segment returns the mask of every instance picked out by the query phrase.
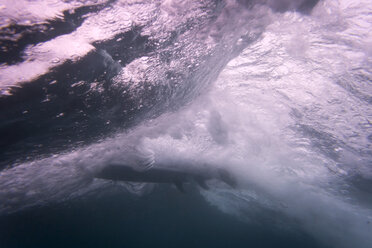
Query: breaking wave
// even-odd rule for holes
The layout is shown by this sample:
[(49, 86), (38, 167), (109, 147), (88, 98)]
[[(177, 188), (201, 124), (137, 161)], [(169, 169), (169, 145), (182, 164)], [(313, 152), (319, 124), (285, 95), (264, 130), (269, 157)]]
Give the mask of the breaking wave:
[(2, 0), (0, 4), (1, 17), (0, 116), (1, 150), (0, 167), (0, 214), (4, 215), (30, 208), (110, 191), (118, 187), (134, 194), (148, 194), (155, 185), (145, 184), (112, 183), (92, 177), (95, 173), (110, 163), (129, 164), (145, 170), (147, 165), (182, 169), (205, 168), (225, 168), (237, 179), (238, 187), (233, 189), (217, 181), (208, 181), (209, 190), (200, 190), (205, 199), (222, 211), (256, 225), (269, 224), (273, 229), (302, 230), (330, 247), (369, 247), (372, 242), (372, 155), (371, 150), (372, 138), (372, 70), (371, 49), (372, 5), (366, 0), (352, 1), (121, 1), (10, 1)]

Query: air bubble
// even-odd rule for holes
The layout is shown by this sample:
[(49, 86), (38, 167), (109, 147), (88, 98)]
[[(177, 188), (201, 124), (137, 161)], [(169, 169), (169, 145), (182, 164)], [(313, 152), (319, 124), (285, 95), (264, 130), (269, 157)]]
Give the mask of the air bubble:
[(60, 61), (60, 59), (59, 58), (55, 58), (50, 62), (55, 63), (59, 63)]

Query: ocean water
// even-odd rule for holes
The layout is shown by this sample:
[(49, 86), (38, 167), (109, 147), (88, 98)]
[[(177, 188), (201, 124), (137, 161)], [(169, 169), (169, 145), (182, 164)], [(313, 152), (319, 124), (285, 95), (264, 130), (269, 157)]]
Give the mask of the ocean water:
[[(0, 0), (0, 247), (329, 247), (372, 247), (372, 42), (372, 4), (367, 0), (301, 0), (200, 1), (186, 0), (126, 1), (110, 0), (59, 1)], [(94, 178), (102, 169), (111, 164), (130, 166), (139, 172), (155, 170), (173, 171), (206, 177), (206, 186), (196, 180), (185, 183), (183, 193), (174, 183), (163, 183), (114, 181)], [(236, 188), (226, 183), (220, 171), (227, 172), (236, 184)]]
[(169, 187), (160, 187), (150, 194), (142, 197), (138, 197), (121, 192), (110, 193), (100, 197), (74, 201), (61, 205), (38, 208), (2, 218), (1, 227), (1, 247), (157, 247), (248, 247), (324, 247), (306, 234), (296, 231), (290, 233), (273, 230), (268, 223), (258, 226), (245, 223), (238, 219), (222, 213), (206, 202), (196, 189), (188, 188), (188, 193), (184, 195)]

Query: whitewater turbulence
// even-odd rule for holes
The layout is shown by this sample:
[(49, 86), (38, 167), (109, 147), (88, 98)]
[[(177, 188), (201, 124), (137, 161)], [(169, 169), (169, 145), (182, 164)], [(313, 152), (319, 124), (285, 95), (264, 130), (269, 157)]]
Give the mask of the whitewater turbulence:
[[(20, 1), (19, 5), (6, 0), (0, 0), (1, 25), (0, 106), (0, 167), (0, 214), (4, 215), (31, 208), (110, 191), (119, 188), (138, 195), (148, 194), (157, 185), (149, 183), (115, 183), (94, 177), (108, 164), (129, 164), (140, 171), (157, 168), (191, 172), (214, 169), (223, 169), (229, 172), (237, 182), (236, 189), (218, 180), (207, 181), (209, 190), (199, 189), (208, 202), (223, 212), (255, 225), (265, 225), (289, 232), (303, 231), (323, 244), (332, 247), (372, 247), (372, 93), (372, 4), (367, 0), (349, 1), (345, 0), (301, 1), (280, 0), (170, 1)], [(41, 13), (37, 10), (41, 5), (51, 11)], [(20, 2), (30, 3), (30, 8), (23, 9)]]

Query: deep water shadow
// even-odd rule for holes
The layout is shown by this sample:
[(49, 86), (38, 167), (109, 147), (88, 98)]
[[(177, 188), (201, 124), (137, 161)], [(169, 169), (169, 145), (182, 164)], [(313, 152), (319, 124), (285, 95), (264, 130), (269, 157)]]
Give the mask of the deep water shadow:
[(166, 247), (204, 247), (223, 248), (232, 247), (237, 248), (258, 247), (294, 247), (311, 248), (320, 247), (315, 241), (303, 234), (290, 234), (250, 225), (241, 221), (234, 217), (222, 213), (216, 208), (207, 203), (197, 190), (188, 187), (185, 194), (178, 192), (174, 187), (162, 186), (156, 188), (154, 192), (141, 197), (135, 196), (122, 192), (106, 193), (102, 195), (73, 201), (62, 205), (58, 205), (29, 210), (19, 213), (0, 217), (0, 248), (51, 248), (67, 247), (72, 248), (99, 248)]

